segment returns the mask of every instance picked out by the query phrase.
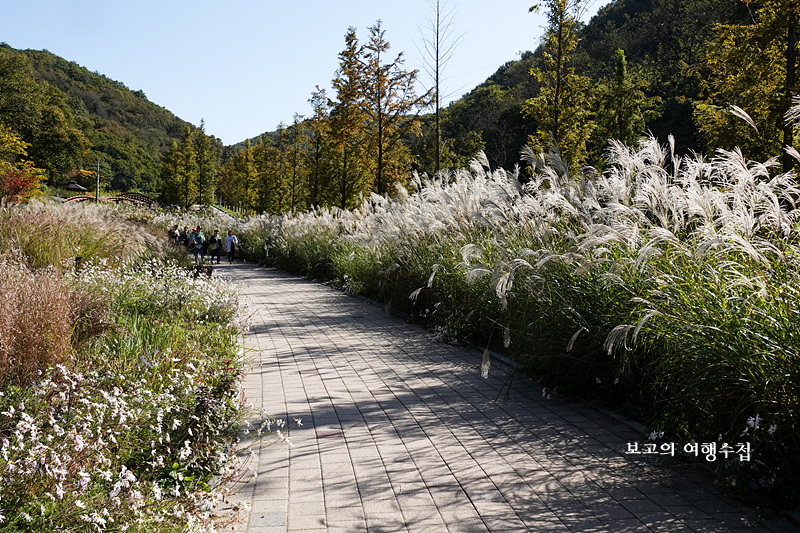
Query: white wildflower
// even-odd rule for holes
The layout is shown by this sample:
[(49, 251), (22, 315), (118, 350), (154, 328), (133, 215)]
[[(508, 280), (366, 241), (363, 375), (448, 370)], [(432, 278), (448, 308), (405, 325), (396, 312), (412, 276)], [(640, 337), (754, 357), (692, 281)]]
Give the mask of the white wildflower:
[(89, 483), (91, 480), (91, 475), (81, 470), (78, 474), (80, 479), (80, 482), (81, 492), (85, 492), (87, 490)]
[(154, 481), (153, 484), (153, 493), (156, 500), (161, 500), (163, 495), (163, 492), (161, 488), (158, 484), (158, 483)]
[(760, 423), (763, 420), (757, 413), (755, 417), (750, 417), (747, 419), (747, 423), (748, 427), (752, 427), (755, 430), (759, 429)]

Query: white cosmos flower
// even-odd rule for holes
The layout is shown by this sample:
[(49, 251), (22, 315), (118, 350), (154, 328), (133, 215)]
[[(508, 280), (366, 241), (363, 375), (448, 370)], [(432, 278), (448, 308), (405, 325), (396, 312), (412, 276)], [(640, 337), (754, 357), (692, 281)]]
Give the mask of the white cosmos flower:
[(750, 417), (747, 419), (747, 423), (748, 427), (752, 427), (754, 429), (759, 429), (760, 423), (762, 419), (757, 413), (755, 417)]

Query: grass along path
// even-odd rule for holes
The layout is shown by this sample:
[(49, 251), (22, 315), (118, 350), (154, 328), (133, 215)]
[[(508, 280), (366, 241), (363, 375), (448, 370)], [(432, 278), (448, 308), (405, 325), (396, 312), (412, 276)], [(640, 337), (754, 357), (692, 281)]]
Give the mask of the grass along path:
[(251, 471), (232, 500), (243, 500), (251, 506), (245, 526), (249, 532), (318, 531), (540, 531), (545, 532), (740, 531), (799, 531), (785, 522), (758, 515), (757, 511), (719, 494), (707, 479), (688, 478), (676, 464), (662, 466), (656, 457), (626, 454), (627, 445), (647, 438), (590, 407), (564, 404), (502, 364), (493, 363), (488, 379), (481, 379), (479, 354), (469, 349), (433, 342), (427, 332), (400, 319), (385, 316), (384, 309), (316, 283), (273, 269), (239, 263), (217, 267), (214, 274), (237, 280), (255, 325), (246, 337), (250, 369), (243, 383), (248, 402), (283, 420), (301, 419), (288, 435), (293, 445), (253, 441)]

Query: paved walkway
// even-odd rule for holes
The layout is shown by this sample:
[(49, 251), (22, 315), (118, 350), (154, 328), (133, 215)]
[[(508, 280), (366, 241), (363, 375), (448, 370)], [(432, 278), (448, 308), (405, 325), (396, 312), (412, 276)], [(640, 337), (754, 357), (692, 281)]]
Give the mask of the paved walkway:
[(423, 329), (396, 317), (387, 318), (383, 308), (310, 281), (272, 269), (237, 264), (221, 266), (214, 275), (229, 276), (241, 283), (256, 325), (246, 339), (253, 361), (244, 385), (248, 401), (277, 417), (302, 419), (302, 426), (291, 429), (292, 448), (282, 444), (254, 444), (253, 470), (258, 473), (240, 486), (236, 497), (253, 505), (245, 520), (249, 533), (297, 531), (388, 532), (643, 532), (799, 531), (783, 522), (759, 520), (753, 511), (717, 495), (707, 483), (697, 482), (636, 456), (625, 454), (626, 444), (642, 438), (635, 430), (597, 411), (541, 397), (541, 387), (512, 374), (510, 369), (494, 361), (488, 379), (480, 378), (480, 354), (470, 349), (434, 343)]

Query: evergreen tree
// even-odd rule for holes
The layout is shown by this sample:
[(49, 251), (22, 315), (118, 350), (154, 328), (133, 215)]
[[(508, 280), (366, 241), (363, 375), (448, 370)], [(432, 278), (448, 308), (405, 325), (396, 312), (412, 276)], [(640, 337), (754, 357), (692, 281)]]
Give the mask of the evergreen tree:
[[(584, 5), (584, 0), (544, 0), (548, 23), (542, 44), (544, 68), (531, 68), (531, 73), (543, 85), (539, 95), (526, 101), (523, 107), (523, 112), (537, 121), (539, 129), (529, 139), (534, 150), (544, 152), (551, 148), (555, 148), (571, 173), (586, 159), (586, 144), (592, 129), (590, 115), (589, 79), (576, 74), (573, 58), (578, 44), (579, 17)], [(536, 11), (539, 6), (532, 6), (529, 11)]]
[(258, 174), (255, 167), (254, 156), (251, 146), (250, 140), (245, 140), (245, 148), (234, 161), (233, 172), (236, 189), (235, 205), (247, 212), (257, 211), (259, 196), (259, 189)]
[(328, 99), (324, 90), (317, 86), (309, 101), (313, 112), (312, 116), (306, 121), (309, 138), (307, 150), (303, 152), (303, 159), (307, 174), (307, 180), (308, 207), (314, 207), (321, 205), (322, 197), (322, 181), (329, 171), (328, 164), (330, 145), (330, 111), (332, 103)]
[(345, 36), (345, 48), (339, 55), (340, 64), (332, 84), (337, 94), (337, 99), (330, 114), (330, 138), (332, 150), (332, 178), (328, 181), (326, 189), (327, 203), (344, 209), (356, 207), (361, 197), (369, 189), (369, 177), (363, 166), (364, 142), (363, 126), (366, 120), (362, 104), (363, 99), (361, 77), (360, 50), (355, 28), (350, 27)]
[[(200, 190), (199, 185), (200, 166), (198, 164), (198, 154), (196, 148), (198, 137), (205, 135), (200, 129), (196, 132), (188, 125), (184, 131), (183, 137), (180, 144), (175, 143), (167, 152), (163, 160), (161, 168), (162, 194), (162, 199), (164, 203), (177, 205), (185, 209), (198, 202)], [(212, 164), (205, 160), (204, 165)]]
[(380, 196), (386, 193), (391, 181), (402, 181), (410, 165), (410, 153), (399, 141), (404, 134), (419, 129), (416, 113), (424, 100), (424, 96), (415, 95), (415, 85), (418, 74), (417, 70), (408, 71), (403, 68), (404, 62), (402, 51), (393, 61), (386, 61), (385, 56), (390, 47), (379, 19), (375, 25), (369, 28), (370, 36), (368, 43), (364, 47), (361, 59), (361, 78), (364, 112), (369, 119), (368, 126), (369, 151), (368, 163), (373, 175), (373, 188)]
[(205, 134), (205, 127), (204, 120), (202, 120), (199, 129), (195, 131), (194, 138), (194, 147), (197, 169), (197, 181), (198, 203), (202, 205), (210, 204), (214, 204), (215, 180), (218, 164), (218, 159), (212, 139)]
[(306, 196), (307, 192), (305, 187), (307, 170), (303, 164), (304, 154), (308, 149), (309, 136), (308, 129), (301, 115), (295, 114), (292, 125), (288, 129), (288, 146), (286, 156), (288, 196), (289, 206), (292, 213), (306, 208)]
[(661, 99), (657, 97), (647, 97), (643, 91), (650, 85), (640, 76), (628, 73), (626, 56), (622, 49), (617, 49), (614, 55), (614, 75), (599, 84), (596, 91), (595, 134), (595, 155), (604, 150), (609, 139), (616, 139), (632, 147), (644, 133), (646, 126), (645, 118), (656, 115), (653, 109)]
[(232, 209), (240, 210), (243, 208), (242, 203), (244, 186), (237, 172), (238, 162), (243, 156), (243, 152), (240, 151), (228, 156), (225, 162), (220, 166), (217, 177), (217, 188), (216, 190), (217, 200), (220, 204)]
[(172, 146), (169, 148), (164, 156), (161, 167), (161, 203), (167, 205), (176, 205), (184, 207), (180, 199), (180, 185), (179, 172), (180, 150), (177, 141), (174, 141)]
[(272, 184), (274, 191), (274, 197), (276, 200), (276, 213), (283, 213), (286, 209), (287, 198), (286, 169), (286, 155), (289, 141), (286, 124), (281, 122), (278, 126), (273, 142), (273, 145), (276, 151), (276, 166)]
[(191, 127), (186, 126), (184, 133), (179, 149), (178, 168), (179, 203), (183, 208), (187, 208), (195, 203), (198, 197), (198, 172), (197, 159), (194, 147), (194, 142), (195, 134)]
[(217, 193), (220, 203), (238, 211), (249, 213), (256, 212), (267, 212), (269, 200), (265, 195), (265, 191), (270, 189), (263, 184), (266, 172), (265, 167), (268, 163), (262, 152), (264, 144), (261, 139), (254, 147), (249, 139), (245, 141), (243, 149), (228, 155), (228, 158), (218, 171), (217, 188)]
[(280, 155), (271, 138), (266, 135), (262, 135), (256, 144), (250, 150), (257, 179), (258, 197), (257, 212), (276, 214), (280, 212), (281, 196), (281, 176), (279, 170), (279, 163)]

